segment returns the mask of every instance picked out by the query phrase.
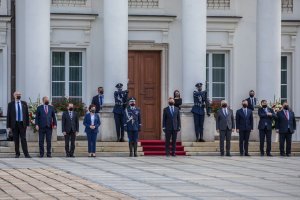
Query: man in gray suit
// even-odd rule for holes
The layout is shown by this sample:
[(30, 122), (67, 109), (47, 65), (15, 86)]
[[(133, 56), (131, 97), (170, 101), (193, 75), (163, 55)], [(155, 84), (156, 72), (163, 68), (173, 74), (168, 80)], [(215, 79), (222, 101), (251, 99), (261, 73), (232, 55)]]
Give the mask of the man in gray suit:
[(216, 124), (216, 129), (220, 136), (220, 148), (221, 156), (224, 156), (224, 141), (226, 138), (226, 156), (231, 156), (230, 153), (230, 144), (232, 131), (234, 131), (235, 125), (234, 117), (233, 112), (232, 110), (228, 108), (227, 102), (224, 100), (222, 100), (221, 103), (221, 107), (218, 111), (217, 113)]

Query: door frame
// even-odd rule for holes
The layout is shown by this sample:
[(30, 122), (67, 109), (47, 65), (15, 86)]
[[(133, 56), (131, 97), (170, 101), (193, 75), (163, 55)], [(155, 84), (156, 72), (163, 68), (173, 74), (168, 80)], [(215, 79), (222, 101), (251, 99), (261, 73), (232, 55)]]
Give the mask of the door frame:
[[(128, 51), (160, 51), (161, 53), (161, 120), (162, 118), (162, 112), (163, 108), (167, 105), (168, 94), (169, 88), (169, 64), (168, 59), (169, 55), (169, 45), (166, 43), (157, 43), (146, 41), (129, 41), (128, 44)], [(161, 128), (160, 137), (162, 139), (164, 139), (164, 135), (162, 130)]]

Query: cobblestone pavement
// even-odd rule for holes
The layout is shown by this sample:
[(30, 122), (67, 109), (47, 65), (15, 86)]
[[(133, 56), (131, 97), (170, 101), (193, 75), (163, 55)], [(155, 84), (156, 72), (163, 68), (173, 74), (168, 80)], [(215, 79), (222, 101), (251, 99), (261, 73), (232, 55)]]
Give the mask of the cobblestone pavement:
[(265, 157), (198, 157), (177, 157), (173, 158), (157, 157), (141, 157), (135, 158), (113, 157), (81, 158), (66, 158), (0, 159), (0, 199), (77, 199), (128, 199), (132, 198), (139, 199), (178, 199), (182, 200), (189, 199), (259, 199), (286, 200), (291, 199), (300, 200), (300, 157), (292, 157), (288, 158), (276, 157), (269, 158)]

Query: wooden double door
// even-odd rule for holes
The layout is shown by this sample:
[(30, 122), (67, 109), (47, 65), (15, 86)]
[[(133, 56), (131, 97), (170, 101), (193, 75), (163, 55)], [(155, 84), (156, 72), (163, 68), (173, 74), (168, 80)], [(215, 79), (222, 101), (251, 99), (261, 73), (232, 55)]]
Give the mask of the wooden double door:
[(129, 51), (128, 56), (128, 76), (129, 80), (128, 84), (129, 96), (134, 96), (137, 100), (136, 102), (137, 106), (141, 108), (142, 118), (142, 129), (139, 138), (143, 140), (160, 139), (161, 127), (161, 51)]

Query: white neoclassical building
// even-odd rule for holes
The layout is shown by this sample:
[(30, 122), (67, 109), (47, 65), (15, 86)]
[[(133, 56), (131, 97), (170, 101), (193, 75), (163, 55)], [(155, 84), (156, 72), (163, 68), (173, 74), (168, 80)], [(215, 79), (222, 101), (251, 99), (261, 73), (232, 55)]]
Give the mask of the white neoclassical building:
[[(39, 96), (49, 95), (53, 101), (66, 96), (82, 101), (88, 105), (95, 94), (98, 86), (103, 86), (105, 90), (105, 108), (101, 115), (103, 121), (102, 140), (112, 140), (115, 136), (111, 110), (113, 103), (113, 93), (116, 83), (121, 82), (129, 89), (130, 95), (136, 97), (143, 114), (143, 132), (141, 138), (148, 139), (157, 139), (161, 137), (161, 113), (168, 97), (172, 95), (175, 89), (181, 90), (184, 106), (182, 114), (183, 126), (181, 140), (193, 140), (194, 134), (190, 107), (193, 100), (192, 93), (196, 82), (203, 82), (211, 100), (226, 99), (234, 110), (238, 109), (242, 99), (247, 98), (249, 90), (255, 90), (257, 98), (272, 101), (276, 99), (288, 100), (296, 115), (300, 116), (300, 0), (0, 0), (0, 106), (6, 114), (6, 104), (10, 101), (12, 91), (19, 90), (23, 93), (23, 99), (35, 99)], [(206, 120), (206, 132), (214, 131), (213, 118)], [(294, 139), (300, 140), (299, 130)]]

